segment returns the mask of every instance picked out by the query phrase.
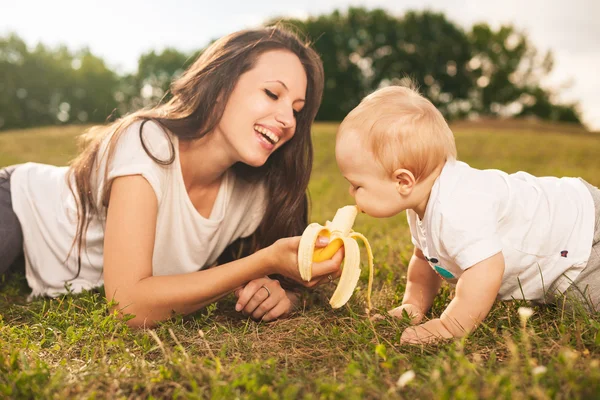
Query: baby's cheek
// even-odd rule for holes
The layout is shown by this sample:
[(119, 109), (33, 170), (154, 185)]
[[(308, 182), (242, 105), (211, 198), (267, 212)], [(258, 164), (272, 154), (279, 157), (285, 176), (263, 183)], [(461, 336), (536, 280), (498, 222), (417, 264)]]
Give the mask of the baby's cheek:
[(352, 194), (355, 200), (355, 201), (360, 208), (360, 204), (362, 201), (362, 197), (359, 192), (360, 191), (353, 191), (353, 193)]
[(368, 213), (370, 210), (370, 205), (368, 201), (366, 201), (365, 196), (357, 193), (355, 196), (355, 201), (357, 206), (363, 211)]

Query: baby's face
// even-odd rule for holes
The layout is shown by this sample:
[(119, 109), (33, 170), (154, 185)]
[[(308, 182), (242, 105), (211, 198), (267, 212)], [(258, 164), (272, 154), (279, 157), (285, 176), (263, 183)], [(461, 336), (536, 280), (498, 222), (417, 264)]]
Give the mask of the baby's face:
[(405, 210), (406, 208), (397, 189), (397, 183), (390, 174), (386, 173), (381, 165), (374, 160), (372, 154), (363, 144), (357, 135), (350, 133), (346, 133), (338, 137), (336, 145), (336, 161), (342, 174), (350, 184), (349, 189), (350, 194), (354, 197), (357, 205), (361, 210), (372, 217), (383, 218), (393, 216)]

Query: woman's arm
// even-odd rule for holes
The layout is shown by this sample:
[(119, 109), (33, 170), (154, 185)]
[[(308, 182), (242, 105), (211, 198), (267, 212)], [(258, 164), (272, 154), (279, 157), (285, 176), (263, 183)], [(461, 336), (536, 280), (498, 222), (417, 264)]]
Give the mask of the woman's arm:
[[(152, 262), (158, 206), (157, 199), (150, 185), (143, 177), (137, 175), (117, 178), (112, 183), (106, 226), (104, 246), (104, 279), (107, 300), (114, 300), (118, 303), (117, 307), (122, 313), (136, 315), (127, 323), (132, 326), (153, 326), (156, 322), (170, 318), (175, 313), (187, 314), (197, 310), (226, 295), (250, 281), (272, 274), (278, 273), (301, 282), (296, 257), (299, 238), (282, 239), (271, 246), (242, 259), (208, 269), (186, 274), (163, 276), (152, 276)], [(340, 265), (331, 260), (314, 265), (313, 275), (320, 276), (337, 271)], [(313, 281), (306, 286), (314, 286)]]

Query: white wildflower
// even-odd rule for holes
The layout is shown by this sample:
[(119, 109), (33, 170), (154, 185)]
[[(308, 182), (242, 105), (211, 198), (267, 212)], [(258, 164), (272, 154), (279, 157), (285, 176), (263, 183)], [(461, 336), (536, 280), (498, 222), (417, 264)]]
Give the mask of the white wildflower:
[(518, 312), (520, 317), (522, 321), (527, 321), (533, 314), (533, 309), (528, 307), (519, 307)]
[(416, 375), (414, 371), (413, 370), (409, 370), (405, 372), (399, 377), (399, 378), (396, 384), (397, 387), (402, 388), (405, 386), (414, 379)]
[(534, 369), (533, 367), (532, 374), (535, 376), (546, 373), (547, 369), (545, 366), (536, 366)]

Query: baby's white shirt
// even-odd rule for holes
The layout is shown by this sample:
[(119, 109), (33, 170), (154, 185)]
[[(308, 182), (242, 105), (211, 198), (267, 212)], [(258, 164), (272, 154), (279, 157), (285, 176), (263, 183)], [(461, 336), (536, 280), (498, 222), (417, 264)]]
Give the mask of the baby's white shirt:
[(497, 170), (478, 170), (460, 161), (448, 161), (433, 186), (422, 222), (413, 210), (406, 211), (414, 245), (423, 251), (433, 269), (443, 278), (454, 284), (466, 269), (502, 251), (505, 261), (505, 269), (498, 298), (504, 300), (512, 298), (543, 301), (550, 284), (563, 293), (585, 266), (590, 255), (594, 228), (595, 209), (591, 195), (581, 180), (576, 178), (536, 177), (524, 172), (510, 174)]

